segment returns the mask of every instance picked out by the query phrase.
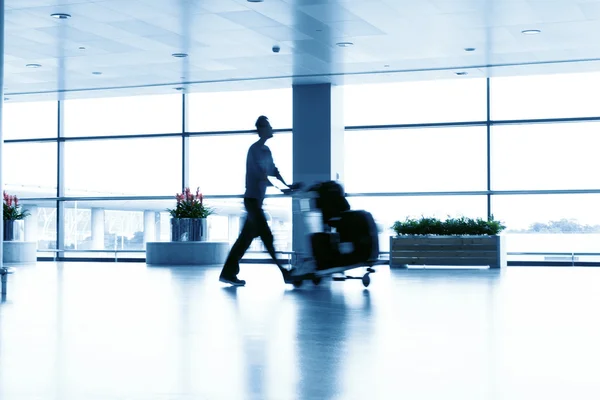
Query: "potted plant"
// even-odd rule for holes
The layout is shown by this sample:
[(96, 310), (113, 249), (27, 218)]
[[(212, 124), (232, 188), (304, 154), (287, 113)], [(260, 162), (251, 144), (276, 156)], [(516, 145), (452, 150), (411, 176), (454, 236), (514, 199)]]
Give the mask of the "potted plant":
[(3, 191), (3, 241), (23, 241), (24, 225), (24, 218), (30, 215), (29, 211), (22, 208), (16, 195), (10, 195)]
[(194, 194), (187, 186), (182, 193), (176, 194), (177, 206), (173, 209), (168, 209), (171, 216), (171, 241), (207, 241), (208, 237), (207, 226), (207, 217), (213, 214), (214, 210), (206, 206), (203, 200), (203, 196), (198, 187)]
[(498, 268), (506, 265), (506, 258), (504, 248), (504, 238), (498, 234), (507, 227), (492, 217), (488, 221), (480, 218), (475, 219), (464, 217), (447, 219), (443, 221), (436, 218), (424, 217), (417, 219), (407, 218), (403, 221), (396, 221), (392, 227), (397, 236), (390, 238), (390, 266), (429, 265), (478, 266), (488, 265), (492, 268)]

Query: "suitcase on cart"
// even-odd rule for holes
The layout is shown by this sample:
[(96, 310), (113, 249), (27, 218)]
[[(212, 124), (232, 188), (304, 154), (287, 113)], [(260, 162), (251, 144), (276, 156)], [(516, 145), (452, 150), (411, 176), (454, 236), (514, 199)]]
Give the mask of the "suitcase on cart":
[[(294, 189), (289, 192), (298, 203), (295, 213), (301, 214), (305, 222), (307, 244), (310, 250), (293, 253), (291, 259), (292, 269), (290, 270), (292, 281), (295, 287), (301, 286), (303, 281), (311, 280), (317, 285), (323, 277), (331, 276), (334, 280), (361, 279), (364, 286), (369, 286), (370, 282), (369, 274), (375, 272), (373, 266), (380, 264), (378, 231), (373, 217), (369, 212), (362, 210), (352, 210), (346, 198), (343, 187), (335, 181), (329, 181), (316, 184), (305, 190)], [(346, 271), (365, 267), (366, 273), (361, 277), (344, 275)], [(321, 215), (317, 217), (320, 222), (315, 224), (315, 212)]]
[(312, 234), (311, 241), (313, 253), (317, 266), (317, 270), (323, 270), (360, 264), (371, 264), (377, 262), (379, 255), (379, 247), (377, 227), (371, 214), (363, 210), (349, 210), (341, 213), (334, 223), (336, 232), (320, 232)]

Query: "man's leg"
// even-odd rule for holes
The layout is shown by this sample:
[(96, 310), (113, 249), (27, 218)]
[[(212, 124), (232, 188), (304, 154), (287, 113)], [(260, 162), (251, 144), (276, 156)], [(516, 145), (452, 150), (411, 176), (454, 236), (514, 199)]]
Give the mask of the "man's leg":
[(281, 266), (278, 260), (274, 246), (274, 239), (263, 211), (260, 203), (257, 200), (251, 199), (248, 203), (247, 208), (249, 211), (249, 215), (252, 214), (253, 220), (253, 225), (256, 230), (256, 234), (260, 237), (268, 252), (279, 268), (286, 282), (289, 280), (288, 271)]
[[(220, 277), (228, 280), (235, 281), (238, 273), (239, 273), (239, 262), (242, 258), (256, 236), (257, 238), (256, 230), (251, 218), (248, 215), (241, 232), (238, 238), (232, 247), (227, 258), (221, 273)], [(243, 285), (246, 282), (241, 281)]]

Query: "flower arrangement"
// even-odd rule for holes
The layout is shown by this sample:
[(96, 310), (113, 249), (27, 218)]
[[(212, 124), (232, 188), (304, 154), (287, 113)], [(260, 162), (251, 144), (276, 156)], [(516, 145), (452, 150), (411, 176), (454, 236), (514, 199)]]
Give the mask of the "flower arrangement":
[(10, 195), (3, 191), (3, 221), (12, 220), (21, 220), (30, 215), (29, 211), (22, 208), (16, 195)]
[(206, 218), (214, 213), (213, 209), (204, 205), (203, 196), (199, 188), (193, 194), (190, 189), (186, 187), (183, 192), (176, 194), (177, 205), (175, 209), (167, 209), (172, 217), (180, 219), (183, 218)]

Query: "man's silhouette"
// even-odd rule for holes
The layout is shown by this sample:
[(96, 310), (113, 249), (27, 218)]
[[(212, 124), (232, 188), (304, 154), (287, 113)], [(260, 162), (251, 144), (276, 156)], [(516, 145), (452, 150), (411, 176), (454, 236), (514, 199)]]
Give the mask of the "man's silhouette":
[(287, 283), (287, 272), (279, 263), (275, 253), (273, 236), (262, 209), (267, 187), (272, 185), (267, 177), (272, 176), (280, 180), (284, 185), (288, 186), (276, 167), (270, 150), (265, 144), (267, 140), (273, 137), (273, 130), (266, 116), (259, 116), (255, 125), (260, 139), (250, 146), (247, 154), (246, 169), (246, 189), (244, 197), (244, 205), (247, 212), (247, 216), (240, 235), (234, 244), (230, 252), (220, 275), (220, 281), (226, 283), (237, 286), (244, 286), (246, 281), (236, 278), (239, 271), (239, 262), (255, 238), (260, 237), (270, 255), (280, 269)]

